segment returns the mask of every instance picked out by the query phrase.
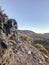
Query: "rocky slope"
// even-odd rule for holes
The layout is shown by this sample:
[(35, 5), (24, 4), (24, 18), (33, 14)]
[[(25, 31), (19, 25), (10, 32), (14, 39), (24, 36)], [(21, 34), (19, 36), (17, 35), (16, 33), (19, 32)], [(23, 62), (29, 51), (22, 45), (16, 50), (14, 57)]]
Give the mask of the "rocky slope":
[(36, 33), (32, 31), (28, 30), (18, 30), (18, 34), (20, 38), (23, 34), (23, 36), (27, 36), (30, 37), (31, 41), (30, 39), (29, 42), (30, 40), (32, 45), (37, 44), (37, 43), (43, 45), (49, 52), (49, 33), (39, 34)]
[[(18, 38), (18, 32), (17, 27), (18, 29), (16, 20), (7, 18), (7, 20), (4, 18), (7, 17), (6, 15), (1, 12), (0, 13), (0, 65), (49, 65), (49, 57), (43, 53), (41, 52), (36, 48), (30, 44), (29, 44), (25, 41), (23, 41), (19, 39)], [(3, 20), (4, 20), (4, 21), (3, 22)]]

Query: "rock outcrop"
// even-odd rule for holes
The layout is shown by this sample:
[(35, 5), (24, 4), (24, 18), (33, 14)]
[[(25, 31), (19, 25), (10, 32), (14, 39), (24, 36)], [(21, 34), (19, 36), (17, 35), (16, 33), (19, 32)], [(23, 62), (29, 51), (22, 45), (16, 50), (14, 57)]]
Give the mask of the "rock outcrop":
[(8, 19), (8, 16), (1, 11), (0, 12), (0, 65), (14, 65), (14, 58), (13, 60), (14, 54), (13, 53), (15, 48), (17, 44), (18, 39), (17, 28), (17, 24), (16, 20), (12, 19)]

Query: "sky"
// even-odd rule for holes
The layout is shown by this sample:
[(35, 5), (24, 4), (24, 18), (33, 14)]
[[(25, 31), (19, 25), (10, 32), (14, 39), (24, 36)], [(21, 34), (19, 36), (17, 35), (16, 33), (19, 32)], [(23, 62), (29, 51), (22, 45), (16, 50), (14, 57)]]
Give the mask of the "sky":
[(37, 33), (48, 33), (49, 31), (49, 0), (0, 0), (0, 6), (2, 6), (2, 10), (3, 8), (5, 12), (9, 17), (10, 18), (16, 19), (16, 20), (18, 24), (18, 29), (25, 30), (31, 30)]

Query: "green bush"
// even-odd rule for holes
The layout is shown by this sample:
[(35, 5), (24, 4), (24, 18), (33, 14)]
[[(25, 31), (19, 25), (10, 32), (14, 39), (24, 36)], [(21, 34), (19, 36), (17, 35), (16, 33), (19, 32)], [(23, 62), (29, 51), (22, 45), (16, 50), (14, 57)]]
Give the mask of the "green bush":
[(35, 44), (35, 47), (46, 54), (48, 54), (48, 51), (47, 50), (43, 45), (39, 44)]

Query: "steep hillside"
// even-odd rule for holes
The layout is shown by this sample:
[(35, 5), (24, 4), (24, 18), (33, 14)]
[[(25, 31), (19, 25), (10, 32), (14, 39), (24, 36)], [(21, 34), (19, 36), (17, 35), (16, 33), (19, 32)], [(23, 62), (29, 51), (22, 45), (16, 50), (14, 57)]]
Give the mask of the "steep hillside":
[[(34, 47), (33, 45), (30, 44), (31, 42), (30, 42), (31, 39), (30, 38), (29, 35), (26, 35), (26, 34), (32, 34), (32, 32), (31, 31), (29, 32), (28, 31), (24, 33), (26, 33), (25, 36), (21, 36), (21, 35), (24, 35), (24, 34), (19, 33), (17, 28), (18, 28), (17, 23), (15, 19), (9, 19), (8, 16), (6, 14), (2, 13), (2, 11), (0, 11), (0, 65), (49, 65), (49, 56), (43, 53), (44, 53), (39, 51), (37, 48)], [(33, 33), (35, 33), (33, 32)], [(20, 34), (21, 34), (21, 35)], [(21, 36), (21, 37), (20, 37)]]

